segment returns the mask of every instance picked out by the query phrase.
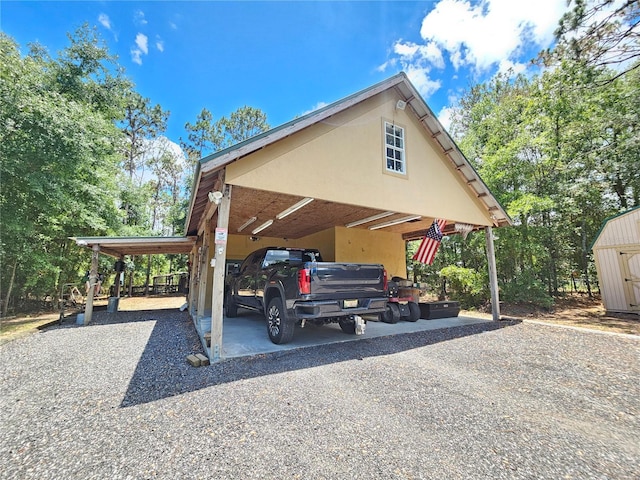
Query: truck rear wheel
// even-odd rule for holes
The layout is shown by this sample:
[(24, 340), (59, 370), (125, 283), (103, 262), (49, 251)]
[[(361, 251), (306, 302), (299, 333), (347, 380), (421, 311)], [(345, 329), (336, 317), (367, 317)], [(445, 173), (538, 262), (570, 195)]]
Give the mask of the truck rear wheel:
[(400, 319), (400, 309), (396, 303), (387, 303), (386, 307), (385, 312), (381, 313), (380, 317), (383, 322), (393, 324), (397, 323)]
[(294, 332), (294, 323), (288, 320), (286, 316), (286, 312), (283, 307), (282, 300), (278, 297), (274, 297), (269, 303), (267, 310), (267, 329), (270, 340), (275, 344), (284, 344), (289, 342), (292, 340)]
[(418, 304), (414, 302), (408, 302), (408, 305), (410, 313), (409, 318), (408, 316), (407, 321), (412, 322), (416, 322), (419, 318), (420, 320), (421, 313), (420, 308)]

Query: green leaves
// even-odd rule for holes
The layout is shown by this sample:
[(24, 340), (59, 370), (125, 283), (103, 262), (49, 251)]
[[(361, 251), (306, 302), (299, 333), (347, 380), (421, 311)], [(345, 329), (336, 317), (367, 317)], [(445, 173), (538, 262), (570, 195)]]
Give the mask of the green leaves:
[[(67, 235), (103, 234), (111, 231), (117, 218), (115, 174), (117, 165), (117, 149), (121, 136), (114, 123), (118, 102), (124, 91), (116, 89), (129, 84), (115, 82), (115, 77), (108, 73), (113, 66), (105, 50), (93, 45), (95, 38), (86, 36), (87, 30), (82, 32), (56, 60), (48, 57), (41, 48), (33, 48), (30, 56), (22, 57), (14, 41), (0, 33), (0, 99), (0, 124), (8, 127), (0, 130), (1, 187), (0, 204), (2, 248), (0, 254), (2, 286), (10, 284), (11, 266), (17, 261), (14, 294), (32, 293), (37, 295), (54, 292), (59, 273), (64, 270), (69, 276), (83, 255), (70, 256), (71, 262), (61, 252), (68, 252)], [(2, 290), (4, 300), (13, 292)]]

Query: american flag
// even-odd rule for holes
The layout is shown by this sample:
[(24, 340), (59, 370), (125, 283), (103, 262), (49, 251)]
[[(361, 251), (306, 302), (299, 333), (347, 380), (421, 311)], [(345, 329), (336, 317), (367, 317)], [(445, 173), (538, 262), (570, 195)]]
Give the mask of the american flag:
[(421, 263), (431, 265), (433, 261), (438, 249), (443, 236), (442, 232), (446, 224), (446, 220), (440, 219), (435, 219), (428, 230), (419, 247), (412, 259)]

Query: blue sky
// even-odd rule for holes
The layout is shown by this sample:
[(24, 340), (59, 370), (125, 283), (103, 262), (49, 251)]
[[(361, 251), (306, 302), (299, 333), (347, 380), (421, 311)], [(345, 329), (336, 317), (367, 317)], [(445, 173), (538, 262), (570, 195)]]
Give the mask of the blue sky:
[(39, 2), (3, 0), (0, 4), (0, 24), (3, 31), (12, 37), (26, 50), (27, 43), (37, 41), (54, 53), (68, 45), (66, 35), (85, 22), (95, 26), (143, 96), (171, 111), (167, 135), (175, 143), (184, 135), (184, 123), (193, 120), (204, 106), (218, 119), (244, 105), (260, 108), (265, 112), (271, 126), (277, 126), (322, 105), (333, 102), (404, 70), (430, 106), (447, 125), (447, 108), (453, 105), (466, 88), (510, 67), (523, 72), (529, 60), (553, 42), (553, 32), (561, 15), (566, 9), (566, 0), (465, 0), (341, 2), (190, 2), (154, 1)]

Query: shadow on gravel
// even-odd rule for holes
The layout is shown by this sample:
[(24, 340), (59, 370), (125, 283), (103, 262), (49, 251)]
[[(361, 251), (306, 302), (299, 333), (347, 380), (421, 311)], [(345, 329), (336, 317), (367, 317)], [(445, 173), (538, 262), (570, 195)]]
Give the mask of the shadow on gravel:
[(192, 353), (204, 353), (194, 326), (187, 315), (180, 315), (180, 319), (158, 319), (121, 403), (122, 408), (146, 403), (186, 393), (221, 384), (252, 378), (347, 361), (392, 354), (455, 339), (492, 331), (521, 323), (520, 321), (505, 321), (497, 323), (486, 323), (360, 340), (344, 343), (330, 344), (227, 360), (207, 367), (193, 368), (186, 362), (186, 356)]

